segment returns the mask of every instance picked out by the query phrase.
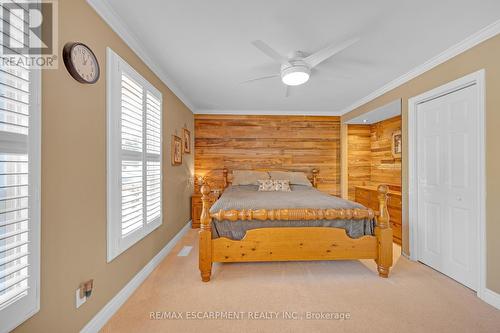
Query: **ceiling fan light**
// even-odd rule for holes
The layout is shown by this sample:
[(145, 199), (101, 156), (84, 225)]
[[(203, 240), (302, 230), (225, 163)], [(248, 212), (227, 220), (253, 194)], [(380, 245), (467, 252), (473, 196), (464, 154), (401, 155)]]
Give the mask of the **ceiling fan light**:
[(291, 67), (286, 69), (282, 71), (282, 82), (287, 85), (291, 86), (295, 86), (300, 85), (305, 83), (309, 80), (310, 74), (310, 70), (306, 67), (301, 66), (297, 66), (295, 67)]

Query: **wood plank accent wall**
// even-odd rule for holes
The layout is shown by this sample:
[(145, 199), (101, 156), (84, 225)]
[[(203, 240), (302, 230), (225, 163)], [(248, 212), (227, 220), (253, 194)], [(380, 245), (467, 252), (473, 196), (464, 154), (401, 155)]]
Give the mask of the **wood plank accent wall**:
[(226, 115), (203, 115), (197, 114), (195, 118), (195, 175), (207, 176), (211, 186), (222, 188), (222, 169), (225, 167), (231, 170), (238, 169), (259, 169), (284, 170), (310, 172), (314, 168), (318, 168), (320, 172), (320, 182), (318, 188), (323, 191), (336, 195), (340, 195), (340, 117), (326, 116), (248, 116)]
[(355, 200), (355, 186), (364, 185), (370, 181), (371, 173), (371, 130), (369, 125), (348, 125), (348, 155), (348, 196), (349, 200)]
[(392, 133), (401, 129), (401, 115), (370, 125), (348, 125), (348, 191), (350, 200), (354, 200), (355, 187), (362, 185), (377, 185), (382, 183), (401, 186), (401, 159), (394, 159), (391, 152)]
[(392, 146), (392, 133), (398, 130), (401, 130), (401, 116), (397, 116), (372, 125), (370, 126), (371, 134), (371, 182), (376, 184), (383, 183), (397, 185), (401, 186), (401, 158), (394, 159), (391, 152)]

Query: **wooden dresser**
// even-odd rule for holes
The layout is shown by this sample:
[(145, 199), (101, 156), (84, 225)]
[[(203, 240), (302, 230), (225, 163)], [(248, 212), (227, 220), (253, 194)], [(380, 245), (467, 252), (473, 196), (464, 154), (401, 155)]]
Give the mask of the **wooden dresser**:
[[(194, 193), (191, 197), (191, 210), (192, 228), (199, 228), (200, 226), (200, 218), (202, 210), (202, 206), (201, 193)], [(210, 197), (210, 207), (218, 198), (215, 194), (211, 194)]]
[[(396, 190), (390, 190), (388, 194), (388, 208), (391, 226), (393, 230), (393, 241), (401, 246), (402, 232), (402, 205), (401, 192)], [(356, 186), (355, 191), (355, 201), (358, 202), (367, 207), (378, 211), (379, 208), (377, 186)]]

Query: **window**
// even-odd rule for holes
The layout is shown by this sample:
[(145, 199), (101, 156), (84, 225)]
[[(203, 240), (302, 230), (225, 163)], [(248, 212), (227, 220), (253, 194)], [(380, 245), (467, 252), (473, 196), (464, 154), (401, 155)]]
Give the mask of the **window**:
[[(40, 93), (41, 87), (40, 70), (22, 66), (8, 66), (2, 61), (0, 67), (0, 331), (9, 331), (27, 319), (39, 310), (40, 286), (39, 288), (40, 256), (40, 158), (41, 146)], [(0, 8), (2, 19), (0, 26), (0, 49), (3, 55), (4, 48), (19, 47), (29, 23), (29, 16), (26, 9), (21, 7), (10, 12), (8, 21), (3, 16), (7, 14)], [(25, 57), (19, 53), (16, 57)]]
[(113, 51), (107, 48), (107, 102), (108, 140), (107, 144), (108, 186), (108, 262), (114, 258), (158, 227), (162, 222), (162, 110), (162, 97), (160, 92), (156, 89)]

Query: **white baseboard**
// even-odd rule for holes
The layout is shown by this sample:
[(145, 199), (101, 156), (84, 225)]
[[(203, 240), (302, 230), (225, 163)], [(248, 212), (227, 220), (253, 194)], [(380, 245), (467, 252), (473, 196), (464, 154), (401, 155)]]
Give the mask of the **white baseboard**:
[(482, 300), (496, 308), (500, 310), (500, 294), (497, 293), (487, 288), (484, 288), (480, 294), (478, 295)]
[(166, 245), (163, 249), (134, 276), (103, 308), (81, 329), (80, 333), (97, 333), (118, 310), (132, 294), (142, 283), (158, 265), (173, 248), (176, 244), (187, 232), (190, 229), (191, 221), (189, 221)]

